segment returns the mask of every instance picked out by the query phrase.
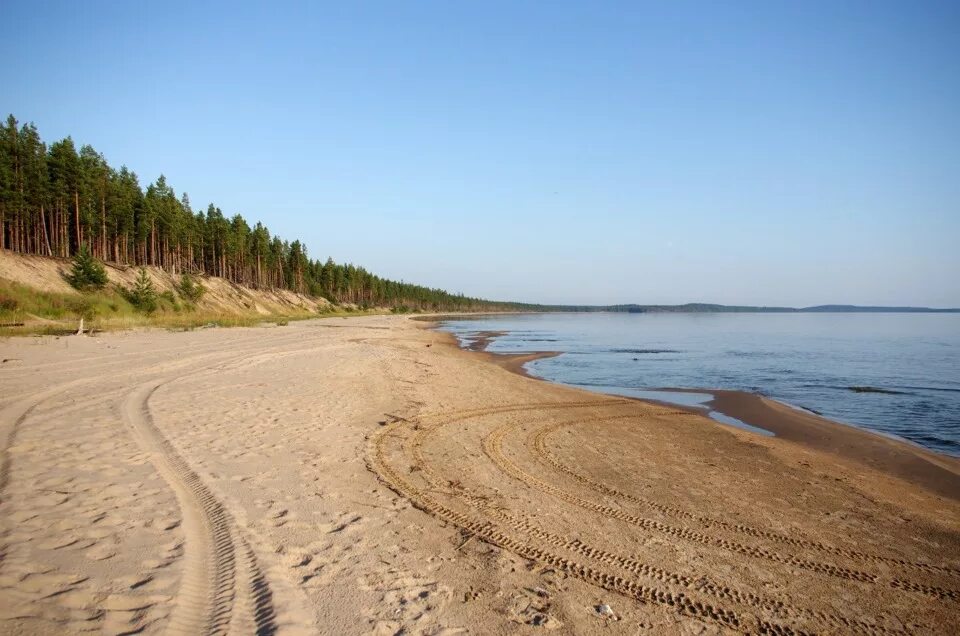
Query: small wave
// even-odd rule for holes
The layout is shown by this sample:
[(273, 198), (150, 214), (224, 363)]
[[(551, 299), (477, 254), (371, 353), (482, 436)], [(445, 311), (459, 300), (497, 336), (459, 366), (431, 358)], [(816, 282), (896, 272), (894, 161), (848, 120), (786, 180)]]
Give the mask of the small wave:
[(614, 380), (607, 381), (609, 382), (597, 381), (571, 381), (566, 383), (574, 386), (585, 387), (599, 387), (622, 390), (634, 390), (641, 387), (622, 386), (622, 385), (616, 384)]
[(859, 393), (870, 393), (896, 395), (914, 395), (914, 393), (894, 389), (861, 385), (840, 385), (818, 384), (807, 383), (799, 385), (802, 388), (808, 388), (827, 389), (839, 391), (849, 391)]
[(611, 349), (610, 352), (615, 353), (642, 354), (653, 354), (676, 353), (682, 353), (678, 350), (668, 349)]
[(924, 433), (919, 433), (912, 431), (905, 431), (903, 434), (908, 436), (913, 439), (922, 441), (931, 442), (953, 446), (958, 444), (957, 443), (934, 434)]
[(912, 431), (904, 431), (899, 434), (916, 443), (929, 447), (935, 448), (955, 454), (960, 447), (960, 443), (937, 435), (920, 433)]
[(960, 393), (960, 388), (935, 387), (921, 386), (899, 386), (895, 388), (902, 389), (907, 389), (917, 391), (932, 391), (951, 392)]
[(908, 395), (909, 393), (903, 391), (867, 386), (849, 386), (845, 389), (858, 393), (872, 393), (896, 395)]

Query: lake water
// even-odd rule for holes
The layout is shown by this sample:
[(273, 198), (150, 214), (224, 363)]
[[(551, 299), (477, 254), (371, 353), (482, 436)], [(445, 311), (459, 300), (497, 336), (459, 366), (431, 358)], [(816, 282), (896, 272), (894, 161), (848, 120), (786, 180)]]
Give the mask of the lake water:
[(597, 391), (672, 401), (670, 394), (649, 392), (663, 388), (730, 389), (754, 392), (819, 413), (828, 418), (904, 438), (934, 450), (960, 456), (960, 314), (869, 314), (865, 313), (795, 314), (738, 313), (734, 314), (644, 314), (588, 313), (505, 315), (447, 321), (442, 325), (467, 344), (475, 331), (508, 331), (489, 345), (488, 352), (562, 351), (562, 355), (529, 363), (527, 369), (533, 376)]

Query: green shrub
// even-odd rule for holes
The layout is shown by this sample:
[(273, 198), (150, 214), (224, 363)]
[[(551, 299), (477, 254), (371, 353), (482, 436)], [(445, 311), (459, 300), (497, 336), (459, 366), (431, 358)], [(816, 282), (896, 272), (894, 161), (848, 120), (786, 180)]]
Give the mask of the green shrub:
[(101, 290), (109, 280), (102, 264), (92, 256), (87, 245), (83, 244), (80, 249), (74, 257), (71, 272), (66, 275), (66, 280), (75, 288), (81, 291)]
[(206, 290), (202, 284), (194, 280), (192, 276), (188, 274), (184, 274), (181, 278), (178, 288), (180, 295), (185, 299), (191, 303), (197, 303), (202, 297)]
[(156, 311), (158, 307), (158, 296), (152, 281), (144, 268), (140, 267), (140, 272), (133, 286), (123, 291), (128, 301), (138, 310), (145, 313), (150, 314)]
[(79, 319), (92, 319), (96, 313), (96, 305), (91, 297), (85, 295), (81, 295), (69, 299), (68, 303), (68, 310)]
[(9, 297), (0, 295), (0, 313), (11, 313), (15, 311), (19, 308), (19, 302), (14, 298)]

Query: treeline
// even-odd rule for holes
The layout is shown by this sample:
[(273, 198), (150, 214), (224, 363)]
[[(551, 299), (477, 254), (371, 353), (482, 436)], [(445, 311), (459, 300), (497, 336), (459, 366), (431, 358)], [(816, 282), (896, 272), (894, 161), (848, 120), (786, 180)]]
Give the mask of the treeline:
[(46, 145), (32, 122), (21, 126), (11, 114), (0, 131), (0, 247), (22, 253), (71, 258), (84, 244), (100, 260), (139, 266), (154, 265), (176, 274), (185, 273), (218, 276), (252, 288), (280, 288), (329, 299), (334, 302), (370, 306), (408, 307), (413, 309), (465, 311), (515, 309), (521, 305), (486, 301), (411, 284), (384, 279), (357, 266), (310, 259), (306, 247), (298, 239), (290, 242), (274, 235), (258, 221), (253, 227), (239, 214), (229, 217), (211, 203), (206, 210), (194, 210), (186, 193), (178, 197), (163, 175), (143, 189), (136, 174), (123, 165), (118, 170), (90, 145), (77, 146), (70, 137)]
[(772, 306), (739, 306), (699, 303), (689, 303), (681, 305), (647, 305), (629, 304), (596, 306), (546, 305), (537, 306), (538, 311), (636, 313), (960, 313), (960, 308), (939, 308), (895, 306), (891, 307), (876, 306), (826, 305), (799, 308)]

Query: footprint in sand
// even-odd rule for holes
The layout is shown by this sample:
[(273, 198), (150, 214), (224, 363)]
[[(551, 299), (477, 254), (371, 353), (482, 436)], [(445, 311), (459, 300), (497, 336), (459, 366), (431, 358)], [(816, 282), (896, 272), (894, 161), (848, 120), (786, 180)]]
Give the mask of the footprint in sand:
[(300, 550), (296, 550), (283, 555), (281, 560), (287, 567), (294, 568), (302, 568), (308, 566), (313, 560), (313, 555)]
[(116, 529), (109, 526), (105, 526), (101, 527), (97, 527), (89, 529), (83, 532), (83, 536), (87, 539), (99, 541), (111, 537), (115, 537), (117, 533)]
[(171, 531), (177, 528), (181, 525), (182, 521), (179, 517), (170, 517), (161, 519), (156, 522), (156, 526), (160, 528), (162, 531), (167, 532)]
[(84, 552), (84, 556), (89, 559), (95, 561), (101, 561), (113, 558), (116, 554), (116, 550), (113, 545), (105, 544), (100, 544)]
[(121, 588), (128, 589), (136, 589), (140, 588), (154, 580), (153, 575), (125, 575), (114, 580), (115, 585)]
[(515, 622), (536, 627), (552, 630), (561, 628), (564, 624), (551, 614), (552, 605), (549, 592), (542, 588), (526, 588), (521, 591), (523, 592), (512, 597), (509, 606), (510, 619)]
[(156, 595), (145, 596), (135, 595), (112, 594), (105, 599), (101, 605), (105, 610), (112, 611), (121, 611), (126, 612), (144, 610), (149, 608), (159, 603), (164, 603), (168, 602), (172, 599), (168, 596)]
[(24, 510), (20, 511), (15, 511), (8, 514), (9, 519), (19, 524), (38, 519), (39, 515), (33, 510)]
[[(56, 604), (62, 608), (80, 610), (88, 610), (97, 607), (103, 596), (94, 591), (86, 590), (70, 590), (55, 596)], [(45, 613), (50, 608), (45, 606), (44, 609)]]
[(74, 535), (66, 534), (64, 535), (58, 535), (44, 540), (38, 543), (37, 547), (44, 550), (57, 550), (73, 546), (79, 543), (80, 537)]
[(47, 597), (62, 593), (70, 589), (74, 586), (89, 579), (85, 575), (50, 572), (44, 573), (27, 575), (16, 586), (17, 590), (29, 594), (42, 594)]
[(342, 532), (349, 529), (355, 529), (354, 526), (363, 520), (363, 516), (352, 512), (342, 512), (337, 515), (337, 519), (332, 522), (319, 525), (320, 532), (330, 534)]
[(452, 596), (452, 590), (436, 581), (410, 572), (391, 568), (380, 572), (368, 575), (361, 581), (362, 588), (380, 593), (380, 602), (368, 617), (377, 627), (398, 621), (405, 626), (412, 627), (414, 631), (426, 631), (429, 625), (429, 633), (463, 633), (458, 629), (433, 624), (436, 618), (448, 604)]

